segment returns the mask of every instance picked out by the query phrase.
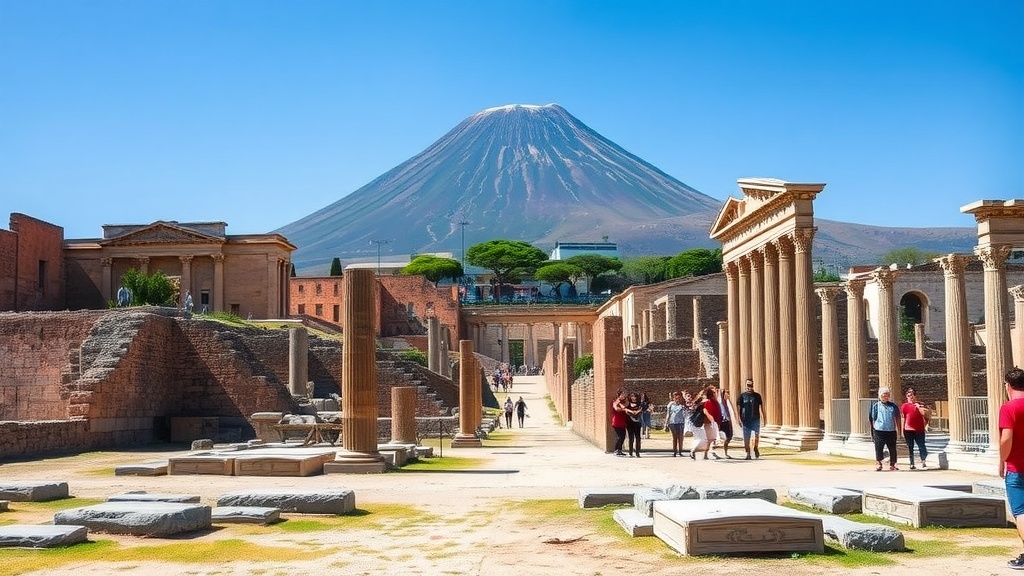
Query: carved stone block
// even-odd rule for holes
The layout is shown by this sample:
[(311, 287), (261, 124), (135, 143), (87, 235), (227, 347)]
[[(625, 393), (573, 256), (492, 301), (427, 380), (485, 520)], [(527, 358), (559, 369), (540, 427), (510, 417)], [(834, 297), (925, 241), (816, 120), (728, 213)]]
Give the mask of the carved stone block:
[(903, 487), (899, 488), (874, 488), (864, 490), (863, 512), (918, 527), (929, 526), (962, 527), (1006, 527), (1006, 505), (1002, 499), (995, 497), (927, 487)]

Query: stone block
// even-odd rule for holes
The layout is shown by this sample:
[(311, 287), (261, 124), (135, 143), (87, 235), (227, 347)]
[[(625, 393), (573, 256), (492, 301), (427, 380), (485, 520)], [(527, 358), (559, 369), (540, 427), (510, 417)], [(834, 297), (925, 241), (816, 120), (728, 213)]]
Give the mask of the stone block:
[(355, 510), (355, 495), (352, 490), (344, 489), (328, 489), (315, 491), (263, 490), (248, 490), (231, 492), (221, 495), (217, 501), (217, 506), (249, 506), (277, 508), (284, 512), (291, 512), (309, 514), (331, 514), (340, 515), (349, 513)]
[(608, 505), (633, 504), (634, 500), (634, 496), (638, 488), (634, 487), (607, 487), (603, 488), (580, 488), (578, 500), (580, 508), (598, 508)]
[(404, 466), (407, 461), (407, 450), (403, 448), (385, 449), (378, 447), (379, 453), (383, 456), (388, 468), (398, 468)]
[(151, 493), (144, 491), (131, 491), (124, 493), (115, 495), (108, 497), (107, 502), (164, 502), (187, 503), (198, 503), (201, 497), (197, 495), (191, 495), (160, 493)]
[(270, 524), (280, 521), (280, 509), (271, 507), (259, 507), (251, 506), (247, 507), (237, 506), (217, 506), (212, 509), (211, 516), (212, 523), (216, 524), (233, 523), (264, 524)]
[(638, 510), (631, 508), (617, 509), (613, 513), (613, 518), (631, 537), (645, 537), (654, 535), (654, 527), (652, 519)]
[(824, 534), (837, 542), (845, 549), (877, 551), (901, 551), (905, 549), (905, 542), (902, 532), (894, 528), (882, 525), (861, 523), (837, 516), (821, 515)]
[(872, 488), (864, 490), (863, 512), (918, 527), (928, 526), (963, 527), (1006, 527), (1006, 506), (1004, 501), (997, 497), (972, 494), (934, 488), (908, 486), (899, 488)]
[(654, 502), (654, 534), (678, 552), (685, 555), (707, 555), (749, 553), (809, 552), (823, 553), (824, 539), (821, 519), (815, 515), (786, 508), (759, 498), (739, 499), (685, 500)]
[(50, 548), (68, 546), (87, 541), (88, 528), (84, 526), (25, 525), (21, 524), (0, 526), (0, 547)]
[(7, 500), (0, 500), (0, 512), (8, 511), (9, 509), (9, 501)]
[(197, 451), (210, 450), (214, 448), (214, 443), (212, 439), (198, 439), (191, 442), (191, 451)]
[(696, 489), (701, 499), (708, 500), (735, 499), (760, 499), (772, 503), (777, 503), (777, 493), (773, 488), (757, 487), (729, 486), (715, 486), (713, 487), (697, 487)]
[(118, 534), (128, 534), (141, 536), (162, 537), (209, 528), (211, 524), (211, 507), (203, 505), (180, 503), (128, 501), (124, 502), (107, 502), (91, 506), (60, 511), (54, 515), (54, 525), (72, 525), (85, 526), (94, 531)]
[(678, 485), (671, 485), (663, 488), (639, 489), (635, 492), (633, 502), (635, 509), (647, 517), (653, 517), (653, 503), (656, 501), (675, 500), (694, 499), (699, 499), (700, 495), (694, 487)]
[(999, 497), (1005, 499), (1006, 495), (1005, 488), (1005, 481), (1001, 478), (996, 479), (989, 479), (976, 481), (972, 486), (972, 493), (982, 495)]
[(168, 474), (173, 475), (223, 475), (230, 476), (234, 474), (235, 455), (207, 454), (196, 454), (178, 457), (173, 457), (168, 460)]
[(415, 450), (417, 458), (433, 458), (433, 446), (417, 446)]
[(146, 463), (125, 465), (119, 466), (115, 468), (115, 476), (160, 476), (168, 474), (168, 461), (159, 461)]
[(69, 498), (69, 490), (67, 482), (24, 481), (14, 482), (6, 482), (0, 481), (0, 499), (19, 502), (41, 502)]
[(259, 450), (255, 450), (250, 453), (236, 456), (234, 460), (234, 476), (273, 476), (277, 477), (288, 476), (302, 477), (321, 474), (325, 463), (333, 460), (335, 456), (334, 452), (309, 453), (297, 452), (293, 454), (285, 453), (263, 453)]
[(859, 491), (855, 491), (842, 488), (824, 487), (800, 487), (789, 489), (788, 496), (794, 502), (808, 506), (834, 514), (860, 513), (861, 509), (862, 495)]

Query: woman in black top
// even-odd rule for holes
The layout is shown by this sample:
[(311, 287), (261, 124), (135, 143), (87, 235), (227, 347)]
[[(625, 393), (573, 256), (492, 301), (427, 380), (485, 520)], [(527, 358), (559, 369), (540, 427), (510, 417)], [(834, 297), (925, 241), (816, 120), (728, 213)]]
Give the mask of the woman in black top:
[(631, 392), (628, 396), (625, 412), (627, 416), (627, 423), (626, 430), (628, 438), (628, 452), (631, 458), (634, 454), (634, 448), (636, 457), (640, 458), (641, 436), (641, 420), (642, 408), (640, 403), (639, 396), (636, 392)]

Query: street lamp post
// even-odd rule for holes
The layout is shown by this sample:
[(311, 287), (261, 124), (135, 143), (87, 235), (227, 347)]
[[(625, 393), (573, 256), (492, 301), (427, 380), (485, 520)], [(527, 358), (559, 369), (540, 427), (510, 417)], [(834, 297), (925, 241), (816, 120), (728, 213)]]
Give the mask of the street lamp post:
[(380, 277), (381, 252), (381, 246), (390, 242), (389, 240), (371, 240), (371, 243), (377, 244), (377, 260), (376, 275)]
[(504, 362), (503, 348), (502, 345), (502, 338), (498, 337), (499, 354), (500, 362)]

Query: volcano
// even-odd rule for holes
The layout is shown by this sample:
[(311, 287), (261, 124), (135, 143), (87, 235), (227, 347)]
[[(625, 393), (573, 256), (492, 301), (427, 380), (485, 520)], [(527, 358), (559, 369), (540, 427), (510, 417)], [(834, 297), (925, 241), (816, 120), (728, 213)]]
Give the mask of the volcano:
[(686, 248), (712, 245), (707, 232), (723, 202), (693, 189), (600, 135), (559, 105), (509, 105), (484, 110), (467, 118), (428, 148), (355, 191), (321, 210), (276, 230), (299, 247), (293, 258), (299, 268), (326, 265), (333, 257), (350, 258), (367, 257), (377, 252), (371, 241), (386, 239), (394, 252), (461, 252), (462, 222), (466, 222), (467, 245), (498, 238), (524, 240), (548, 251), (556, 241), (577, 242), (598, 241), (607, 236), (624, 254), (673, 253)]

